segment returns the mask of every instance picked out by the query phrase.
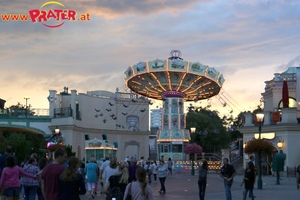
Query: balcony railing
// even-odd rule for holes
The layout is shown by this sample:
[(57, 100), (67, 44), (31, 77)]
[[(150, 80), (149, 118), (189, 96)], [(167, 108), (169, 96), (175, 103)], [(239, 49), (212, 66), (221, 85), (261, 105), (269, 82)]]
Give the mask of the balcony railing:
[(68, 107), (63, 107), (65, 108), (58, 108), (54, 109), (54, 118), (59, 118), (72, 117), (72, 108)]
[(32, 118), (48, 118), (49, 116), (49, 109), (44, 109), (37, 108), (33, 109), (0, 109), (0, 118), (27, 118), (25, 117)]

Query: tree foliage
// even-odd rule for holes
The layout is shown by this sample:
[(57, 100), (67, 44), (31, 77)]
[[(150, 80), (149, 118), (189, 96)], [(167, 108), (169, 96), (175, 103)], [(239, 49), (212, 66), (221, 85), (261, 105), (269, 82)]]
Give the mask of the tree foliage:
[(64, 147), (67, 153), (68, 157), (73, 156), (77, 155), (76, 154), (76, 153), (72, 151), (72, 146), (70, 145), (64, 145)]
[(5, 152), (5, 147), (9, 145), (13, 147), (13, 152), (16, 156), (18, 158), (19, 162), (22, 162), (26, 156), (27, 155), (29, 155), (33, 153), (38, 153), (36, 154), (41, 155), (40, 149), (45, 149), (46, 145), (43, 135), (28, 133), (27, 133), (4, 131), (1, 135), (1, 132), (0, 135), (0, 152), (3, 153)]
[(22, 115), (33, 116), (35, 114), (34, 109), (30, 109), (30, 106), (27, 106), (27, 107), (19, 102), (15, 105), (12, 105), (8, 108), (10, 112), (11, 116), (17, 116)]
[(192, 142), (195, 142), (203, 147), (203, 152), (211, 152), (220, 153), (222, 148), (228, 148), (231, 142), (231, 138), (226, 126), (228, 122), (220, 118), (217, 111), (212, 111), (205, 108), (199, 107), (194, 110), (187, 113), (187, 123), (186, 128), (190, 129), (192, 127), (196, 127), (196, 133), (192, 134)]

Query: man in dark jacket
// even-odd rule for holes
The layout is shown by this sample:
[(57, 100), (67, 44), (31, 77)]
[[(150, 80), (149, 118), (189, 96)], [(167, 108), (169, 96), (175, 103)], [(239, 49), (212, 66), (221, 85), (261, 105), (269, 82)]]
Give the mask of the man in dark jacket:
[(221, 167), (221, 172), (220, 177), (224, 179), (224, 184), (226, 195), (226, 200), (232, 200), (231, 191), (231, 187), (233, 182), (233, 178), (236, 174), (236, 172), (233, 166), (228, 163), (228, 158), (224, 158), (223, 160), (223, 164), (224, 164), (222, 168)]

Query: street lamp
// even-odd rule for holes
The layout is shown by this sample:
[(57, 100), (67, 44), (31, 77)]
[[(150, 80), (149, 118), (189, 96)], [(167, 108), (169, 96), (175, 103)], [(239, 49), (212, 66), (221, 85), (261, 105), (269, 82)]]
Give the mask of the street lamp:
[(60, 130), (57, 125), (56, 128), (54, 130), (55, 134), (59, 134)]
[[(191, 175), (194, 175), (195, 174), (194, 165), (194, 154), (192, 154), (192, 164), (191, 168), (192, 166), (191, 171)], [(191, 127), (190, 129), (192, 134), (191, 133), (191, 137), (192, 143), (194, 143), (194, 139), (193, 134), (195, 133), (196, 129), (195, 127)]]
[[(262, 179), (261, 175), (262, 177), (261, 161), (261, 150), (259, 150), (258, 155), (258, 176), (257, 187), (258, 189), (262, 189)], [(259, 122), (259, 138), (257, 139), (261, 140), (261, 134), (262, 124), (264, 116), (264, 114), (262, 113), (257, 113), (256, 116), (257, 122)]]
[(283, 141), (282, 137), (279, 136), (278, 142), (277, 145), (280, 149), (283, 147), (284, 139)]
[(25, 114), (27, 118), (28, 113), (27, 102), (29, 98), (30, 100), (30, 97), (28, 96), (24, 96), (24, 98), (26, 101), (26, 109)]

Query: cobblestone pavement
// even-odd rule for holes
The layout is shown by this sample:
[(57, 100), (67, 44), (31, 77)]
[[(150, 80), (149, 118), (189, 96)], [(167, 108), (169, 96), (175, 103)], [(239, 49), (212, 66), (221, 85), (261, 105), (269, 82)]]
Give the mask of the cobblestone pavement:
[[(174, 174), (171, 176), (169, 175), (166, 180), (165, 187), (166, 185), (166, 194), (161, 196), (158, 192), (160, 185), (159, 181), (150, 183), (153, 191), (154, 199), (161, 200), (181, 200), (190, 199), (195, 200), (199, 199), (198, 194), (197, 175), (193, 176), (189, 174)], [(282, 177), (280, 181), (280, 185), (276, 185), (276, 178), (271, 176), (262, 176), (263, 184), (263, 189), (261, 190), (254, 189), (255, 200), (300, 200), (300, 191), (296, 187), (296, 179), (294, 178), (287, 179), (286, 177)], [(208, 200), (225, 200), (225, 193), (223, 184), (223, 180), (214, 172), (210, 172), (208, 175), (207, 185), (205, 199)], [(243, 177), (242, 175), (238, 175), (234, 178), (234, 182), (232, 188), (232, 200), (242, 200), (243, 187), (239, 187)], [(95, 199), (104, 200), (106, 196), (102, 195), (99, 195), (99, 191)], [(89, 195), (84, 195), (80, 197), (83, 200), (87, 200)]]

